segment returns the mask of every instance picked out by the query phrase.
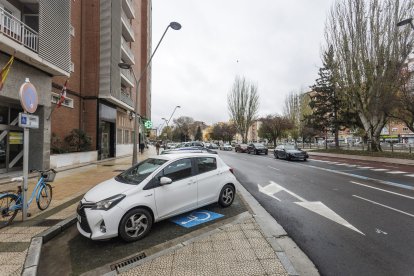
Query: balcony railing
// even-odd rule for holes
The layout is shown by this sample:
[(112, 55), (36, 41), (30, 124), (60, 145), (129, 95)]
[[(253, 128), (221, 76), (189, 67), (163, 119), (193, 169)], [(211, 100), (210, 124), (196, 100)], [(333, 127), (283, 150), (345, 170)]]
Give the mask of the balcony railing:
[(134, 106), (134, 103), (130, 96), (125, 92), (121, 90), (120, 98), (121, 100), (122, 101), (132, 107)]
[(129, 69), (120, 69), (121, 71), (121, 73), (124, 77), (125, 75), (126, 80), (127, 78), (128, 80), (132, 85), (133, 83), (133, 87), (135, 85), (135, 81), (133, 76)]
[(0, 7), (0, 32), (17, 42), (24, 45), (27, 48), (37, 53), (38, 51), (38, 33), (6, 11)]
[(127, 16), (132, 19), (135, 18), (135, 14), (134, 5), (132, 1), (130, 0), (123, 0), (123, 8)]
[(122, 9), (121, 13), (121, 17), (125, 27), (126, 31), (126, 33), (123, 32), (124, 36), (130, 41), (134, 41), (134, 32), (131, 25), (130, 21), (124, 11)]
[(124, 48), (126, 52), (132, 62), (134, 62), (134, 55), (131, 49), (128, 44), (122, 36), (121, 39), (121, 43), (123, 50)]

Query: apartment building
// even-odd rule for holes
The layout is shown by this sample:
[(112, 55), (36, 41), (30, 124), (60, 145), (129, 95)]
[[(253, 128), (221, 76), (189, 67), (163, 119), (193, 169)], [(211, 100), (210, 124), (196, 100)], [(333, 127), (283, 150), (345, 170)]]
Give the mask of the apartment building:
[(20, 104), (18, 92), (20, 86), (24, 83), (26, 78), (36, 87), (39, 100), (39, 106), (34, 114), (39, 116), (39, 129), (31, 129), (29, 142), (29, 169), (43, 169), (49, 167), (50, 145), (50, 132), (51, 124), (48, 118), (51, 111), (50, 95), (53, 76), (61, 76), (68, 77), (70, 73), (71, 58), (70, 43), (70, 0), (0, 0), (0, 69), (4, 66), (13, 54), (15, 58), (6, 81), (0, 93), (0, 173), (21, 170), (23, 155), (23, 129), (18, 126), (18, 113), (23, 111)]
[[(71, 10), (71, 44), (72, 48), (71, 73), (67, 87), (67, 97), (62, 106), (54, 111), (52, 115), (52, 133), (62, 141), (74, 129), (80, 129), (86, 132), (92, 139), (92, 145), (91, 150), (96, 150), (98, 154), (98, 160), (131, 153), (134, 134), (133, 128), (136, 93), (135, 80), (133, 74), (128, 70), (119, 68), (118, 63), (122, 62), (131, 64), (136, 76), (139, 77), (149, 58), (151, 51), (151, 0), (87, 0), (77, 1), (73, 0)], [(151, 111), (151, 91), (150, 86), (151, 74), (149, 69), (140, 83), (138, 98), (138, 117), (149, 119)], [(54, 77), (51, 97), (52, 107), (56, 104), (62, 87), (67, 79), (63, 77)], [(138, 138), (143, 139), (144, 128), (141, 123)]]

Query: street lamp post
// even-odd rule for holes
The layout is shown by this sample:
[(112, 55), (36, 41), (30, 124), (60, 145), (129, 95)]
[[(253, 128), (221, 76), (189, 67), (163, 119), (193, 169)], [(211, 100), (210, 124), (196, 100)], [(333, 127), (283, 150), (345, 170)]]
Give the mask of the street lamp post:
[(135, 105), (134, 110), (135, 114), (134, 125), (133, 154), (132, 161), (132, 165), (135, 165), (137, 162), (137, 146), (138, 131), (138, 121), (140, 118), (138, 114), (138, 99), (139, 85), (141, 80), (145, 74), (147, 69), (151, 63), (152, 59), (158, 48), (165, 35), (170, 27), (175, 30), (179, 30), (181, 29), (181, 25), (177, 22), (171, 22), (167, 27), (165, 30), (156, 47), (145, 67), (141, 73), (140, 77), (137, 79), (134, 71), (131, 64), (125, 63), (119, 63), (118, 66), (123, 69), (129, 69), (132, 73), (135, 80), (136, 91), (135, 96)]
[[(162, 120), (164, 120), (166, 124), (167, 128), (167, 132), (168, 130), (169, 123), (175, 112), (177, 108), (181, 108), (181, 106), (177, 105), (174, 109), (168, 120), (166, 118), (162, 118)], [(167, 133), (167, 141), (168, 139), (168, 131)]]

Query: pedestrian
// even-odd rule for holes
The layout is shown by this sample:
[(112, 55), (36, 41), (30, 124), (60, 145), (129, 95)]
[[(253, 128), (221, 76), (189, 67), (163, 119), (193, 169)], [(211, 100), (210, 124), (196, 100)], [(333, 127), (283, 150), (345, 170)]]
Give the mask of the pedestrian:
[(139, 144), (140, 153), (143, 154), (145, 146), (145, 145), (143, 142)]
[(156, 148), (156, 152), (158, 156), (159, 154), (160, 146), (161, 146), (159, 142), (160, 141), (157, 141), (155, 146)]

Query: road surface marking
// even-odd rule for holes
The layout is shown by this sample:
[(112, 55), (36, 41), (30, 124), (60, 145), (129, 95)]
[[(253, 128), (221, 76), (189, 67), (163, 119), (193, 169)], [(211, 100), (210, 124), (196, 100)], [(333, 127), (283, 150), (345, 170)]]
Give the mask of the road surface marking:
[(358, 167), (358, 169), (372, 169), (374, 167)]
[(303, 207), (324, 217), (344, 226), (361, 234), (362, 235), (366, 235), (363, 233), (337, 214), (332, 210), (321, 202), (320, 201), (318, 202), (294, 202), (298, 205)]
[(347, 164), (349, 165), (345, 165), (348, 167), (356, 167), (358, 165)]
[(370, 169), (373, 171), (378, 171), (376, 172), (383, 171), (390, 171), (387, 169)]
[(280, 169), (269, 166), (267, 167), (274, 170), (280, 171)]
[(414, 177), (414, 174), (407, 174), (409, 175), (404, 175), (410, 177)]
[(342, 225), (363, 235), (366, 235), (360, 231), (345, 220), (328, 207), (319, 201), (311, 202), (303, 198), (289, 190), (278, 184), (272, 181), (269, 182), (271, 183), (264, 187), (262, 187), (259, 183), (258, 186), (259, 191), (280, 201), (280, 199), (274, 196), (274, 194), (283, 191), (291, 195), (299, 200), (301, 202), (293, 202), (296, 204), (320, 215), (337, 223)]
[(347, 166), (350, 164), (344, 163), (340, 163), (336, 165), (340, 166)]
[(404, 174), (408, 172), (398, 171), (390, 171), (386, 173), (391, 174)]
[(375, 229), (376, 233), (381, 234), (387, 235), (388, 233), (377, 228)]
[(366, 201), (372, 203), (389, 209), (406, 215), (412, 217), (414, 217), (414, 214), (412, 214), (399, 210), (383, 204), (367, 199), (366, 199), (362, 197), (356, 196), (358, 195), (354, 195), (352, 196)]
[(327, 164), (338, 164), (340, 162), (330, 162)]
[(368, 185), (353, 181), (350, 181), (351, 183), (362, 186), (373, 189), (382, 191), (388, 193), (396, 195), (407, 198), (412, 199), (414, 200), (414, 197), (409, 196), (402, 194), (386, 190), (380, 188), (374, 187)]
[(356, 174), (349, 173), (332, 169), (329, 169), (315, 166), (311, 165), (307, 164), (309, 165), (303, 165), (301, 166), (306, 166), (320, 170), (327, 171), (332, 173), (341, 174), (347, 176), (349, 176), (360, 179), (367, 180), (375, 181), (383, 184), (397, 187), (410, 190), (414, 190), (414, 186), (407, 185), (389, 181), (385, 181), (380, 179), (372, 178)]

